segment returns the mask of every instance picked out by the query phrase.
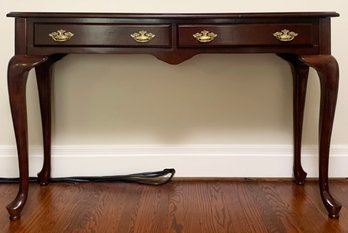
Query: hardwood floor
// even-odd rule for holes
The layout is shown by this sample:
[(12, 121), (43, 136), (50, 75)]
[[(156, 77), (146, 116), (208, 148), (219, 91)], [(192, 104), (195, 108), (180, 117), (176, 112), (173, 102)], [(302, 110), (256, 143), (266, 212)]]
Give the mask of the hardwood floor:
[(316, 181), (309, 181), (303, 186), (299, 186), (289, 181), (237, 181), (233, 180), (205, 181), (193, 181), (177, 180), (163, 186), (148, 186), (135, 184), (117, 183), (92, 183), (75, 185), (71, 184), (57, 183), (44, 187), (34, 184), (30, 185), (29, 199), (23, 213), (22, 220), (10, 222), (5, 207), (17, 193), (17, 185), (0, 184), (0, 232), (49, 233), (91, 232), (102, 233), (108, 232), (127, 233), (218, 233), (222, 232), (235, 233), (261, 233), (266, 232), (279, 233), (288, 232), (325, 233), (348, 232), (348, 182), (344, 180), (331, 182), (331, 191), (343, 204), (340, 219), (334, 220), (328, 219), (326, 211), (321, 202)]

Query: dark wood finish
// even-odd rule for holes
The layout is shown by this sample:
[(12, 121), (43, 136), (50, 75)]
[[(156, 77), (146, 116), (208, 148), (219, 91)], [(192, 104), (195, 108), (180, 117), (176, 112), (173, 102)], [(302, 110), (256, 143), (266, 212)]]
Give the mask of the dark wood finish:
[(16, 36), (15, 39), (15, 54), (26, 54), (27, 49), (26, 45), (27, 44), (22, 42), (27, 41), (27, 36), (26, 38), (27, 33), (26, 28), (26, 19), (24, 18), (16, 18), (15, 21), (15, 35), (21, 35), (20, 37)]
[[(109, 233), (113, 232), (164, 233), (210, 233), (214, 232), (225, 233), (252, 233), (286, 232), (297, 233), (341, 233), (348, 232), (348, 208), (342, 208), (340, 221), (334, 221), (328, 218), (322, 211), (317, 211), (324, 209), (317, 191), (318, 182), (309, 180), (305, 186), (299, 186), (289, 181), (249, 181), (214, 180), (210, 181), (175, 181), (159, 187), (120, 183), (108, 184), (100, 184), (94, 183), (74, 185), (70, 184), (56, 183), (43, 187), (31, 183), (27, 206), (24, 211), (25, 217), (18, 221), (9, 222), (5, 211), (0, 211), (0, 226), (1, 232), (51, 233), (74, 232), (98, 232)], [(348, 206), (348, 181), (331, 181), (331, 187), (344, 205)], [(16, 185), (8, 185), (0, 184), (0, 205), (5, 205), (16, 191)]]
[(91, 13), (93, 12), (88, 13), (72, 12), (73, 13), (63, 12), (65, 13), (59, 12), (12, 12), (7, 14), (8, 17), (25, 18), (109, 18), (113, 19), (124, 18), (141, 18), (139, 19), (148, 18), (176, 18), (196, 18), (201, 19), (208, 18), (212, 19), (221, 18), (225, 18), (229, 19), (234, 18), (238, 19), (259, 18), (316, 18), (337, 17), (340, 15), (335, 12), (280, 12), (258, 13), (195, 13), (194, 14), (190, 13)]
[[(17, 142), (20, 174), (20, 188), (17, 197), (8, 207), (11, 220), (18, 219), (23, 208), (28, 194), (28, 151), (25, 94), (25, 85), (28, 71), (32, 68), (36, 67), (42, 117), (44, 140), (44, 164), (39, 176), (40, 183), (44, 185), (48, 183), (50, 176), (50, 120), (51, 116), (50, 109), (50, 80), (52, 65), (64, 55), (74, 53), (141, 53), (152, 54), (162, 61), (172, 64), (178, 64), (197, 54), (206, 53), (275, 53), (290, 63), (293, 72), (294, 86), (294, 169), (295, 181), (300, 184), (304, 183), (306, 175), (301, 166), (301, 142), (303, 115), (308, 71), (308, 67), (314, 67), (318, 72), (321, 84), (320, 136), (319, 143), (320, 164), (319, 168), (320, 180), (320, 191), (323, 202), (328, 211), (331, 218), (337, 218), (341, 207), (340, 203), (333, 198), (329, 191), (328, 182), (328, 169), (330, 141), (338, 88), (338, 64), (330, 53), (330, 17), (339, 16), (334, 12), (269, 13), (201, 14), (142, 14), (82, 13), (17, 13), (8, 13), (8, 17), (16, 17), (15, 56), (11, 59), (8, 71), (8, 77), (10, 101)], [(219, 35), (216, 39), (207, 43), (200, 43), (193, 38), (193, 34), (202, 30), (211, 30)], [(157, 35), (147, 43), (137, 43), (129, 34), (139, 30), (146, 30)], [(294, 40), (283, 42), (277, 40), (272, 34), (283, 29), (288, 29), (299, 34)], [(53, 41), (48, 34), (61, 29), (69, 31), (75, 34), (70, 40), (59, 42)]]
[(40, 105), (43, 136), (44, 152), (44, 158), (42, 170), (38, 174), (38, 178), (41, 185), (47, 185), (49, 181), (50, 177), (51, 165), (51, 83), (53, 64), (65, 56), (65, 55), (56, 54), (48, 57), (47, 61), (35, 67), (38, 88)]
[[(235, 25), (179, 25), (179, 32), (178, 36), (179, 40), (179, 47), (199, 47), (222, 46), (287, 46), (298, 45), (313, 47), (318, 46), (318, 36), (317, 38), (318, 29), (314, 24), (265, 24), (267, 25), (259, 24), (245, 24)], [(278, 40), (273, 34), (275, 32), (280, 31), (285, 28), (298, 33), (298, 35), (295, 40), (285, 43)], [(215, 33), (218, 35), (214, 40), (209, 43), (201, 43), (195, 39), (192, 35), (203, 30), (207, 30)]]
[(319, 76), (321, 88), (320, 107), (319, 130), (319, 176), (321, 197), (329, 213), (329, 216), (333, 218), (338, 218), (338, 214), (342, 206), (329, 192), (328, 177), (328, 169), (329, 159), (330, 143), (337, 98), (339, 79), (339, 73), (338, 64), (335, 58), (330, 55), (318, 55), (320, 56), (307, 55), (300, 58), (303, 62), (317, 70)]
[(18, 219), (27, 199), (28, 189), (28, 178), (29, 174), (28, 169), (28, 138), (26, 100), (26, 86), (28, 74), (30, 69), (42, 63), (47, 60), (47, 57), (37, 56), (16, 55), (10, 60), (8, 68), (8, 86), (11, 109), (18, 151), (18, 155), (20, 178), (20, 184), (18, 193), (16, 197), (7, 207), (8, 211), (9, 211), (11, 220), (15, 220)]
[(280, 58), (281, 57), (289, 63), (292, 71), (293, 79), (293, 118), (294, 140), (294, 164), (293, 166), (295, 181), (298, 184), (304, 184), (307, 173), (303, 169), (301, 163), (301, 152), (302, 134), (302, 130), (304, 113), (305, 101), (309, 69), (307, 65), (300, 61), (298, 56), (293, 54), (279, 54)]
[(329, 36), (324, 36), (326, 35), (330, 35), (331, 33), (331, 18), (321, 18), (319, 21), (319, 34), (320, 46), (319, 48), (320, 54), (331, 54), (331, 37)]
[[(169, 47), (171, 43), (170, 37), (171, 33), (171, 29), (170, 25), (119, 25), (121, 24), (113, 25), (104, 25), (64, 24), (35, 24), (34, 28), (35, 32), (34, 38), (34, 46), (79, 46), (114, 47), (130, 46), (133, 47)], [(54, 41), (49, 37), (47, 35), (52, 32), (62, 29), (63, 28), (67, 31), (71, 31), (75, 34), (70, 40), (63, 43)], [(138, 43), (130, 36), (130, 34), (144, 30), (157, 35), (147, 43)]]

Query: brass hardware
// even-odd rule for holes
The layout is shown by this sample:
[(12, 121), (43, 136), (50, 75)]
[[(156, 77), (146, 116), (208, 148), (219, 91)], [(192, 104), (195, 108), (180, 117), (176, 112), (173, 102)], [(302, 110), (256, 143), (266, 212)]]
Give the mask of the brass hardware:
[(135, 39), (134, 40), (140, 43), (144, 43), (148, 42), (155, 37), (155, 35), (146, 31), (142, 30), (141, 31), (133, 33), (130, 36)]
[(55, 32), (50, 33), (49, 35), (54, 41), (63, 42), (70, 40), (74, 35), (74, 34), (70, 32), (66, 32), (65, 30), (61, 29)]
[(281, 32), (275, 32), (273, 35), (279, 40), (285, 42), (292, 41), (297, 35), (298, 37), (298, 33), (293, 32), (288, 30), (289, 29), (285, 29), (281, 30)]
[(205, 43), (213, 41), (217, 36), (218, 35), (212, 32), (206, 31), (208, 30), (203, 30), (203, 31), (193, 34), (193, 37), (197, 40), (202, 43)]

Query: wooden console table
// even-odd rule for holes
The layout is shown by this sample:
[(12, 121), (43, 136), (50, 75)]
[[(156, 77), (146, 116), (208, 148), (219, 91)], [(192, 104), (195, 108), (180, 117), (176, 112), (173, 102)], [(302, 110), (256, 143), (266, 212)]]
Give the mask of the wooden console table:
[(321, 88), (319, 135), (319, 182), (321, 198), (331, 218), (338, 218), (341, 205), (329, 192), (328, 177), (329, 148), (338, 89), (338, 65), (330, 50), (330, 19), (339, 15), (334, 12), (303, 12), (301, 13), (245, 13), (223, 14), (123, 14), (101, 13), (8, 13), (8, 17), (15, 17), (15, 54), (9, 62), (8, 71), (8, 85), (10, 102), (18, 152), (20, 179), (18, 196), (7, 206), (11, 220), (19, 219), (28, 195), (28, 137), (26, 103), (26, 83), (29, 70), (35, 67), (38, 84), (44, 138), (44, 165), (38, 176), (41, 185), (47, 185), (50, 179), (51, 158), (51, 70), (54, 63), (68, 54), (106, 53), (133, 54), (151, 54), (163, 61), (172, 64), (178, 64), (197, 54), (206, 53), (275, 53), (290, 64), (293, 76), (294, 140), (294, 175), (296, 183), (301, 184), (305, 182), (306, 174), (301, 165), (301, 137), (305, 98), (309, 66), (318, 72)]

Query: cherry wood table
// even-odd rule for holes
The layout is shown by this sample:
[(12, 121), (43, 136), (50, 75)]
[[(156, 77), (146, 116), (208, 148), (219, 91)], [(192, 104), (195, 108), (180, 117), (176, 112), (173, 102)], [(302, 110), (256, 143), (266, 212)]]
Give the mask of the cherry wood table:
[(47, 185), (50, 179), (51, 155), (51, 70), (54, 63), (68, 54), (92, 54), (96, 53), (127, 54), (151, 54), (161, 60), (170, 64), (179, 64), (197, 54), (206, 53), (274, 53), (288, 62), (292, 69), (293, 81), (294, 161), (293, 171), (296, 183), (301, 184), (305, 182), (306, 174), (301, 165), (301, 147), (302, 127), (306, 90), (309, 67), (313, 67), (318, 73), (321, 87), (319, 137), (319, 182), (321, 198), (331, 218), (338, 218), (341, 205), (329, 192), (328, 169), (330, 141), (337, 97), (339, 78), (338, 64), (331, 54), (330, 29), (330, 18), (340, 16), (334, 12), (269, 13), (186, 14), (124, 14), (102, 13), (40, 13), (17, 12), (6, 15), (15, 18), (15, 54), (8, 63), (8, 84), (9, 96), (18, 152), (19, 168), (20, 174), (19, 191), (16, 197), (7, 207), (11, 220), (19, 219), (28, 196), (28, 135), (26, 101), (26, 84), (29, 70), (35, 68), (38, 86), (43, 128), (44, 160), (42, 169), (38, 174), (40, 185)]

